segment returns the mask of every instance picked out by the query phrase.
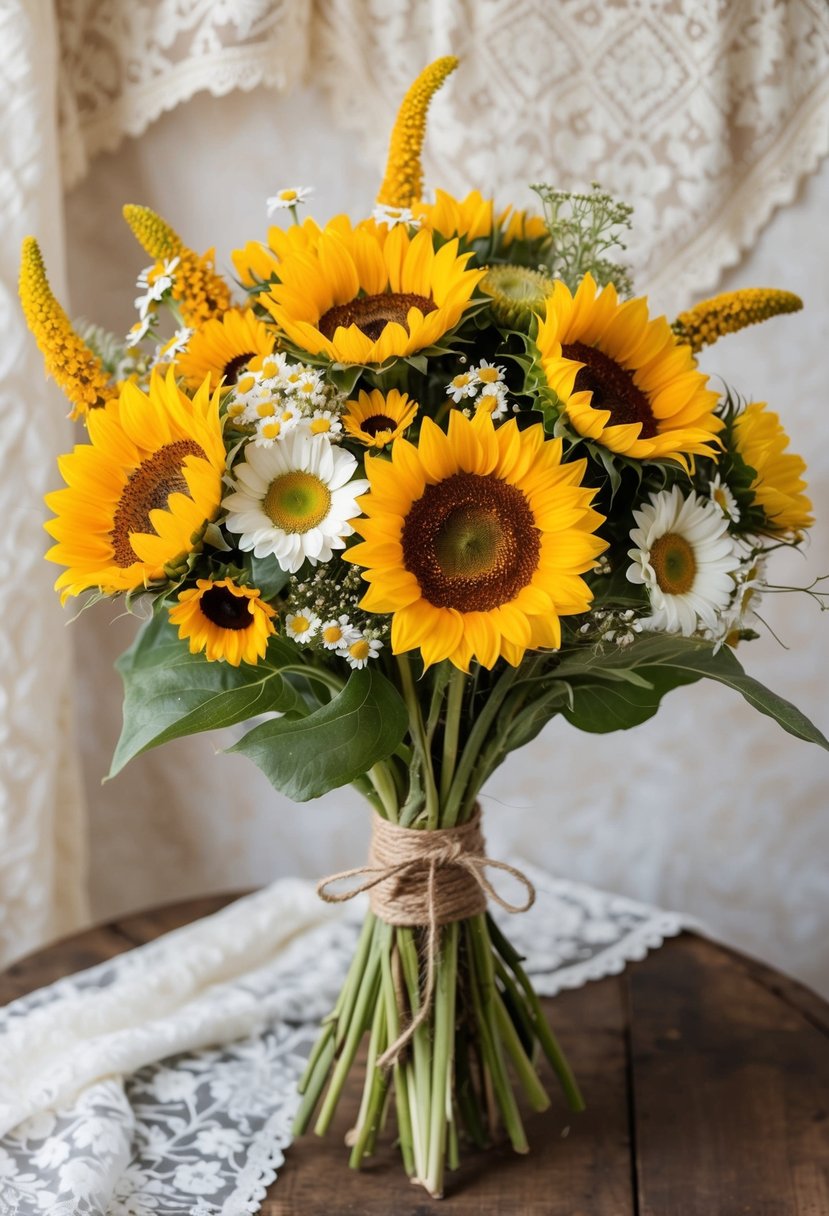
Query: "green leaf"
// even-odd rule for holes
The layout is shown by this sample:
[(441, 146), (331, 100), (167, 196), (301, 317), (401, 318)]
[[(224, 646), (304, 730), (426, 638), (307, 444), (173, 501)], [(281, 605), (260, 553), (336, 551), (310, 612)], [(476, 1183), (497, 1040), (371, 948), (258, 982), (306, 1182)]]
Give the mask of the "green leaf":
[(257, 558), (251, 553), (246, 553), (244, 562), (250, 571), (251, 585), (260, 590), (262, 598), (268, 601), (272, 601), (288, 582), (291, 576), (282, 569), (273, 555), (263, 558)]
[(306, 801), (354, 780), (393, 752), (403, 739), (408, 728), (408, 716), (402, 699), (392, 684), (378, 670), (369, 667), (352, 673), (344, 689), (329, 703), (299, 721), (270, 720), (254, 728), (229, 750), (246, 755), (258, 765), (276, 788), (296, 801)]
[(134, 756), (174, 738), (210, 730), (218, 729), (269, 711), (289, 712), (304, 707), (297, 691), (280, 675), (279, 668), (297, 660), (296, 650), (277, 638), (271, 638), (265, 659), (257, 667), (241, 664), (238, 668), (221, 661), (208, 662), (203, 655), (191, 655), (185, 642), (179, 640), (165, 613), (159, 613), (143, 627), (132, 646), (116, 663), (124, 684), (123, 728), (113, 757), (109, 778), (114, 777)]
[[(829, 742), (818, 728), (796, 707), (745, 673), (732, 650), (724, 646), (716, 652), (711, 644), (694, 639), (662, 634), (644, 634), (629, 646), (602, 651), (591, 647), (569, 651), (555, 670), (556, 678), (566, 680), (574, 688), (574, 710), (564, 712), (581, 729), (603, 732), (637, 725), (655, 713), (662, 696), (673, 688), (704, 678), (712, 679), (736, 690), (760, 712), (774, 719), (786, 731), (796, 737), (829, 749)], [(619, 674), (626, 671), (648, 681), (650, 689), (628, 683), (620, 685)]]

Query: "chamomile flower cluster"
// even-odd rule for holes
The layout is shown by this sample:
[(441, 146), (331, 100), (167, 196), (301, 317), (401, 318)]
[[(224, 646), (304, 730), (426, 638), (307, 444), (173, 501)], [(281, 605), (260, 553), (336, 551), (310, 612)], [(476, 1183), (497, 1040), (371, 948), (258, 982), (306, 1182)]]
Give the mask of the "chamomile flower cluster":
[(302, 363), (289, 362), (283, 352), (275, 352), (247, 370), (236, 383), (232, 400), (228, 406), (228, 416), (239, 426), (255, 428), (254, 443), (260, 447), (268, 447), (300, 427), (315, 436), (325, 436), (335, 441), (342, 431), (341, 414), (344, 398), (330, 383), (326, 382), (321, 372)]
[(363, 593), (358, 571), (349, 570), (342, 579), (333, 579), (327, 567), (320, 567), (311, 578), (297, 584), (288, 602), (284, 627), (285, 635), (298, 644), (343, 660), (353, 669), (361, 669), (378, 656), (388, 635), (387, 627), (360, 610), (359, 601)]
[[(461, 371), (453, 377), (445, 387), (446, 394), (455, 405), (475, 404), (475, 412), (486, 412), (497, 422), (507, 414), (509, 393), (505, 380), (506, 370), (503, 366), (490, 363), (483, 358), (479, 363)], [(469, 416), (472, 412), (467, 405), (464, 411)]]
[(181, 259), (176, 256), (144, 268), (138, 275), (136, 285), (142, 294), (135, 298), (134, 305), (138, 311), (139, 319), (130, 329), (126, 336), (127, 346), (137, 346), (149, 335), (154, 335), (157, 327), (158, 319), (158, 305), (171, 298), (175, 280), (175, 273)]

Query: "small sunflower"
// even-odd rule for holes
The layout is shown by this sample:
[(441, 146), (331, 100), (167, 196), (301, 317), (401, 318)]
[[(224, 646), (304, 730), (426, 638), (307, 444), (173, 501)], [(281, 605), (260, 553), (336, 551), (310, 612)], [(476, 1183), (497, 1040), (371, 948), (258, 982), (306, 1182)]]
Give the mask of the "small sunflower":
[(275, 610), (262, 599), (259, 589), (238, 585), (231, 577), (220, 580), (198, 579), (196, 587), (178, 594), (178, 604), (170, 608), (169, 617), (171, 623), (178, 626), (180, 640), (189, 640), (189, 649), (192, 654), (204, 652), (208, 661), (223, 660), (237, 667), (243, 662), (254, 665), (265, 655), (269, 637), (275, 633)]
[(419, 408), (417, 403), (409, 398), (407, 394), (394, 389), (385, 394), (377, 389), (367, 392), (361, 390), (357, 399), (348, 400), (342, 420), (346, 433), (368, 447), (382, 448), (404, 433), (412, 422)]
[(604, 518), (591, 508), (594, 491), (581, 485), (587, 462), (562, 463), (562, 441), (546, 440), (541, 424), (520, 431), (513, 419), (496, 429), (487, 413), (468, 419), (457, 410), (450, 415), (448, 434), (424, 418), (418, 447), (399, 437), (393, 444), (391, 461), (375, 458), (365, 461), (372, 491), (359, 500), (366, 517), (353, 522), (363, 540), (342, 556), (366, 568), (363, 577), (371, 585), (360, 604), (367, 612), (392, 614), (391, 643), (394, 654), (420, 648), (425, 666), (447, 659), (465, 671), (473, 658), (489, 669), (502, 657), (515, 666), (528, 648), (560, 646), (560, 616), (587, 611), (592, 595), (581, 575), (590, 570), (606, 543), (594, 534)]
[(57, 517), (44, 526), (57, 543), (46, 553), (49, 559), (68, 567), (55, 584), (65, 598), (95, 587), (110, 595), (133, 590), (168, 577), (201, 543), (206, 525), (217, 517), (221, 501), (225, 454), (220, 422), (218, 394), (210, 395), (206, 381), (191, 400), (177, 386), (172, 370), (164, 378), (154, 373), (146, 394), (133, 383), (124, 383), (118, 401), (87, 414), (90, 443), (75, 446), (73, 452), (59, 459), (59, 468), (68, 486), (47, 495), (45, 501)]
[(690, 347), (678, 343), (664, 317), (649, 319), (647, 301), (641, 297), (620, 303), (612, 284), (599, 291), (591, 275), (586, 275), (574, 295), (558, 280), (547, 302), (545, 319), (540, 323), (537, 344), (547, 381), (562, 402), (571, 425), (581, 435), (633, 460), (675, 460), (687, 467), (690, 455), (716, 456), (720, 444), (716, 437), (724, 425), (714, 412), (718, 395), (707, 388), (707, 378), (697, 370)]
[(186, 351), (179, 356), (176, 362), (176, 370), (190, 389), (197, 388), (209, 374), (211, 390), (223, 383), (224, 387), (234, 386), (253, 362), (266, 360), (274, 351), (275, 337), (251, 310), (230, 309), (219, 318), (209, 320), (189, 338)]
[(686, 499), (675, 484), (670, 490), (653, 493), (647, 503), (632, 512), (637, 526), (629, 534), (634, 546), (627, 552), (632, 562), (626, 573), (629, 581), (646, 587), (651, 604), (652, 614), (640, 622), (643, 629), (691, 636), (702, 628), (715, 632), (719, 619), (730, 603), (735, 589), (735, 575), (740, 565), (740, 555), (728, 530), (728, 519), (713, 501), (700, 498), (692, 491)]
[(306, 559), (313, 564), (330, 561), (335, 550), (345, 548), (345, 538), (354, 533), (350, 520), (360, 512), (355, 498), (369, 487), (366, 480), (351, 480), (358, 463), (351, 453), (333, 446), (325, 435), (311, 435), (303, 428), (297, 428), (269, 446), (248, 445), (244, 460), (233, 468), (237, 488), (222, 503), (229, 512), (226, 522), (228, 531), (240, 534), (239, 547), (244, 551), (252, 551), (257, 558), (274, 555), (281, 568), (290, 574), (298, 571)]
[(279, 265), (279, 282), (260, 298), (288, 340), (304, 351), (347, 364), (379, 364), (390, 358), (408, 356), (435, 343), (458, 324), (484, 271), (465, 269), (470, 254), (458, 256), (458, 240), (449, 241), (435, 253), (430, 232), (420, 231), (411, 237), (402, 224), (387, 231), (372, 224), (350, 229), (325, 229), (314, 244), (287, 256)]
[(783, 534), (797, 534), (810, 527), (814, 521), (811, 514), (812, 504), (804, 492), (807, 484), (803, 476), (806, 470), (805, 462), (800, 456), (787, 451), (789, 439), (780, 422), (779, 416), (762, 402), (755, 402), (748, 405), (734, 420), (734, 438), (737, 449), (744, 462), (756, 472), (751, 487), (755, 503), (764, 513), (769, 532)]

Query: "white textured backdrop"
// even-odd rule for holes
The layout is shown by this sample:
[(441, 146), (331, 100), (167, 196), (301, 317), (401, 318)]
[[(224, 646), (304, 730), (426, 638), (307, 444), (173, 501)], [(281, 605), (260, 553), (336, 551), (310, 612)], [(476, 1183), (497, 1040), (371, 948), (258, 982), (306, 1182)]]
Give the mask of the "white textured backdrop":
[[(700, 685), (672, 693), (658, 717), (634, 732), (594, 738), (557, 722), (505, 765), (489, 788), (486, 812), (491, 852), (521, 854), (557, 872), (700, 916), (720, 936), (829, 991), (829, 819), (826, 796), (829, 756), (791, 738), (724, 688)], [(362, 860), (368, 817), (350, 790), (299, 807), (276, 794), (255, 768), (242, 758), (215, 754), (228, 738), (203, 735), (140, 757), (113, 783), (100, 785), (118, 731), (120, 687), (110, 665), (132, 636), (135, 624), (101, 605), (75, 624), (81, 684), (78, 718), (91, 814), (92, 906), (97, 917), (205, 891), (256, 885), (283, 874), (318, 875)], [(88, 178), (68, 197), (69, 278), (73, 310), (120, 329), (132, 322), (130, 281), (145, 259), (119, 218), (123, 201), (146, 202), (166, 215), (194, 247), (216, 244), (219, 263), (228, 267), (231, 247), (265, 230), (264, 195), (286, 184), (315, 184), (314, 213), (323, 220), (336, 210), (364, 211), (373, 198), (381, 165), (367, 162), (356, 140), (332, 128), (329, 113), (318, 92), (308, 89), (285, 98), (260, 90), (216, 100), (202, 96), (164, 117), (141, 138), (94, 162)], [(774, 285), (801, 293), (807, 312), (725, 340), (706, 355), (705, 365), (747, 395), (768, 399), (783, 415), (795, 449), (806, 455), (818, 522), (804, 560), (786, 555), (772, 567), (780, 581), (805, 582), (829, 569), (829, 424), (826, 419), (829, 373), (829, 165), (823, 167), (794, 203), (773, 217), (754, 249), (720, 286)], [(790, 652), (768, 635), (739, 654), (750, 672), (798, 704), (828, 732), (829, 622), (805, 596), (778, 596), (765, 602), (763, 612)], [(664, 287), (657, 303), (671, 314), (687, 304)]]

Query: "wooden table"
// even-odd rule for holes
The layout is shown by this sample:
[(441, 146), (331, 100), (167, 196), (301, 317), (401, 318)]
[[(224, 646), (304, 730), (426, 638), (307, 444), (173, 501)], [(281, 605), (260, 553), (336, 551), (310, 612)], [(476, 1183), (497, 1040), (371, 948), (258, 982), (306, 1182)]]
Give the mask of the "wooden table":
[[(505, 1148), (466, 1157), (457, 1173), (449, 1176), (445, 1201), (434, 1201), (409, 1184), (388, 1143), (382, 1146), (376, 1162), (359, 1174), (347, 1169), (342, 1139), (349, 1122), (344, 1112), (326, 1140), (308, 1135), (295, 1143), (262, 1210), (263, 1216), (424, 1216), (435, 1211), (460, 1216), (775, 1216), (829, 1216), (829, 1006), (796, 983), (754, 961), (686, 933), (620, 974), (546, 1001), (547, 1010), (577, 1073), (588, 1103), (588, 1113), (573, 1118), (557, 1099), (551, 1112), (526, 1117), (532, 1153), (521, 1159)], [(16, 964), (0, 978), (0, 1004), (223, 907), (233, 896), (193, 901), (127, 918), (76, 936)], [(344, 1107), (357, 1108), (354, 1085)]]

